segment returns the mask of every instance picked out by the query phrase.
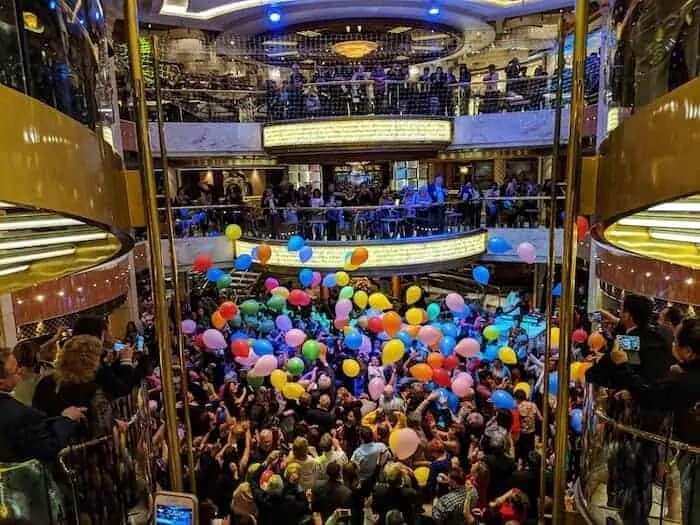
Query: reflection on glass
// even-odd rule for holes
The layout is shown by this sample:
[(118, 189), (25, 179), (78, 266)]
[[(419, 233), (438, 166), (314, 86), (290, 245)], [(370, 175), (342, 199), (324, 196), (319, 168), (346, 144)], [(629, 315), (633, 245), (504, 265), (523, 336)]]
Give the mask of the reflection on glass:
[(19, 37), (17, 27), (15, 5), (13, 0), (0, 0), (0, 84), (22, 91), (24, 91), (24, 80), (19, 43)]

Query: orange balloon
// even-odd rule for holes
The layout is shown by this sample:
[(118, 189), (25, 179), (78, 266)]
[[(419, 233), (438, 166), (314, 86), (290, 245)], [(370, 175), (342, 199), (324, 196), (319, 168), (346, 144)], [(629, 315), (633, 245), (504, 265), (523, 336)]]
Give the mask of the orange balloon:
[(439, 352), (432, 352), (427, 356), (426, 362), (430, 367), (434, 369), (438, 369), (442, 367), (443, 362), (444, 358)]
[(415, 339), (418, 335), (420, 328), (420, 326), (414, 325), (405, 325), (404, 329), (411, 337), (411, 338)]
[(257, 253), (257, 257), (261, 263), (265, 264), (270, 260), (272, 251), (270, 246), (266, 244), (262, 244), (258, 246)]
[(431, 380), (433, 376), (433, 369), (429, 365), (424, 363), (420, 363), (415, 365), (410, 368), (410, 372), (413, 378), (419, 381), (424, 382)]
[(586, 372), (593, 364), (589, 362), (575, 362), (571, 364), (570, 369), (571, 379), (581, 384), (585, 383), (585, 376)]
[(402, 320), (399, 314), (393, 311), (390, 311), (383, 314), (382, 319), (382, 328), (391, 338), (397, 335), (401, 329)]
[(589, 336), (588, 341), (588, 345), (591, 350), (595, 352), (598, 352), (604, 349), (606, 345), (606, 341), (603, 335), (598, 332), (594, 332)]
[(226, 322), (226, 321), (221, 315), (219, 311), (217, 310), (212, 314), (211, 318), (211, 322), (214, 327), (215, 328), (220, 330), (221, 329), (225, 326)]
[(354, 249), (351, 255), (350, 260), (351, 264), (355, 266), (359, 266), (363, 264), (368, 260), (369, 255), (367, 249), (363, 247), (359, 247)]
[(322, 342), (318, 342), (319, 351), (319, 355), (324, 356), (327, 354), (327, 346), (323, 343)]

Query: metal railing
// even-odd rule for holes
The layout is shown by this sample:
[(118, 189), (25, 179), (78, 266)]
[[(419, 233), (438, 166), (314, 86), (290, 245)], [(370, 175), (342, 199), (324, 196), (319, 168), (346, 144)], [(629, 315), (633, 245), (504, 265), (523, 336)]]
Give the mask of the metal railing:
[[(439, 204), (417, 202), (409, 205), (347, 206), (304, 207), (294, 205), (267, 207), (221, 205), (173, 207), (176, 236), (181, 237), (221, 236), (228, 224), (239, 224), (249, 237), (265, 239), (285, 239), (297, 233), (309, 240), (326, 241), (415, 238), (491, 227), (536, 228), (548, 224), (550, 214), (549, 197), (539, 196), (525, 197), (516, 196), (512, 197), (484, 197), (477, 200), (451, 201)], [(562, 211), (558, 208), (554, 218), (558, 227), (563, 224)]]

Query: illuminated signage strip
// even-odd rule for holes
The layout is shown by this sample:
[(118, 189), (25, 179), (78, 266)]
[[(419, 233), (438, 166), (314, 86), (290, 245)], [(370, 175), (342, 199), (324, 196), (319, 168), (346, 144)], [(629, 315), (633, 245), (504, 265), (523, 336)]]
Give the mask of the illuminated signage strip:
[[(486, 232), (454, 238), (420, 242), (376, 244), (366, 244), (369, 258), (359, 271), (396, 268), (406, 266), (425, 265), (463, 259), (479, 255), (485, 252), (487, 237)], [(354, 245), (329, 245), (313, 246), (313, 257), (307, 264), (301, 263), (297, 252), (288, 252), (286, 245), (273, 244), (272, 255), (267, 264), (274, 266), (298, 268), (305, 267), (332, 270), (342, 270), (345, 254), (358, 246)], [(236, 242), (236, 253), (249, 253), (262, 242), (242, 240)]]
[(316, 146), (373, 144), (451, 143), (452, 138), (452, 125), (449, 120), (431, 119), (413, 119), (393, 118), (391, 119), (358, 119), (304, 122), (267, 125), (263, 129), (263, 147), (268, 148), (293, 146), (297, 147)]

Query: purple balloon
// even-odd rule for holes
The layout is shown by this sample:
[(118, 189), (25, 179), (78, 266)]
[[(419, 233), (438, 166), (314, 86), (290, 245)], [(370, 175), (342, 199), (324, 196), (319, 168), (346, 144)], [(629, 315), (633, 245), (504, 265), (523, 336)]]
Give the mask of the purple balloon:
[(364, 335), (362, 335), (362, 343), (359, 349), (360, 352), (367, 353), (371, 352), (372, 348), (372, 344), (371, 341), (368, 336)]
[(278, 330), (285, 332), (289, 331), (292, 327), (292, 321), (288, 316), (283, 314), (283, 315), (276, 316), (275, 324)]
[(222, 333), (215, 329), (209, 329), (204, 332), (203, 336), (203, 340), (206, 347), (213, 350), (223, 349), (227, 347), (226, 341)]
[(196, 330), (197, 325), (195, 321), (190, 319), (187, 319), (182, 322), (182, 330), (183, 334), (189, 335), (193, 334)]

